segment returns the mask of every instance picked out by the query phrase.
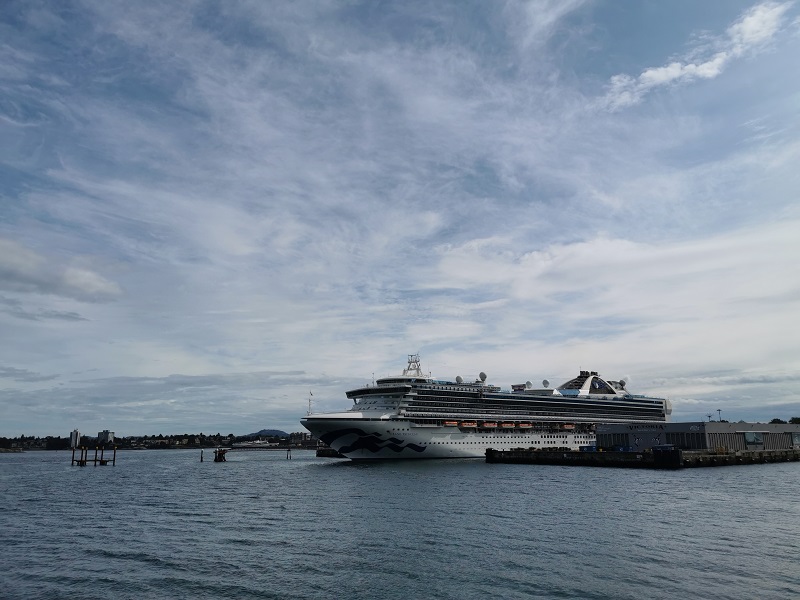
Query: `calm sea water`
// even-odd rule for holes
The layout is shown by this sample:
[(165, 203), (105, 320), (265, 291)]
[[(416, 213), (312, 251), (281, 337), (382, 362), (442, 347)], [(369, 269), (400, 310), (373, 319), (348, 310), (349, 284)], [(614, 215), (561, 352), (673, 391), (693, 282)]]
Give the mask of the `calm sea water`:
[(292, 461), (279, 451), (232, 452), (227, 463), (199, 462), (199, 451), (120, 451), (116, 466), (72, 468), (68, 452), (0, 453), (0, 597), (9, 599), (208, 598), (477, 599), (584, 598), (800, 598), (800, 463), (685, 470), (674, 472), (548, 466), (490, 465), (480, 460), (356, 463), (315, 457), (312, 452), (294, 451)]

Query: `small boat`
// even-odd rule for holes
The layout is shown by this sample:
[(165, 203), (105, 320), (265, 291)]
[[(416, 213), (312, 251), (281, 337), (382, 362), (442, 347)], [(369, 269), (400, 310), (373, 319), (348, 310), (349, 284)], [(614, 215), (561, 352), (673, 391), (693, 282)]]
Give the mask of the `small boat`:
[(513, 428), (515, 427), (515, 423), (505, 422), (501, 424), (502, 429), (503, 428)]
[(482, 425), (482, 427), (487, 428), (495, 428), (497, 427), (497, 423), (495, 422), (484, 422)]
[(460, 425), (461, 427), (465, 427), (472, 428), (477, 427), (477, 422), (475, 421), (462, 421)]
[(444, 426), (458, 426), (458, 422), (456, 421), (444, 421)]
[(531, 428), (533, 424), (529, 423), (519, 423), (519, 427), (524, 429)]

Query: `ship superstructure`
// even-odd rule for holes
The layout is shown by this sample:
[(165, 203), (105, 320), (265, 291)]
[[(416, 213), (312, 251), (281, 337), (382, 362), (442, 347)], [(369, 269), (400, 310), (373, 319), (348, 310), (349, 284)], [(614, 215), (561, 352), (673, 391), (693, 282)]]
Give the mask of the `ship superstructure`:
[(303, 425), (326, 444), (351, 459), (418, 458), (462, 458), (483, 457), (487, 448), (498, 449), (528, 447), (547, 449), (562, 448), (576, 449), (595, 444), (595, 427), (596, 423), (667, 422), (671, 411), (669, 400), (628, 393), (624, 380), (606, 381), (594, 371), (580, 371), (579, 375), (559, 386), (551, 388), (546, 380), (536, 390), (530, 382), (514, 385), (508, 391), (487, 383), (485, 372), (469, 384), (459, 377), (453, 381), (436, 379), (422, 371), (419, 354), (408, 355), (408, 365), (400, 376), (378, 379), (374, 384), (347, 391), (347, 397), (353, 400), (353, 406), (346, 412), (310, 414), (301, 420)]

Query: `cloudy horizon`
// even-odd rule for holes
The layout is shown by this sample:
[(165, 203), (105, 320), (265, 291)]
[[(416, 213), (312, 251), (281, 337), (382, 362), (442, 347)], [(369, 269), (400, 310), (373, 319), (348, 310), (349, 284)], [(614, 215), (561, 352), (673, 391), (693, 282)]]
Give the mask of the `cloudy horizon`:
[(81, 1), (34, 3), (11, 0), (0, 14), (0, 403), (0, 437), (114, 430), (118, 436), (186, 432), (245, 434), (265, 428), (299, 431), (312, 393), (315, 412), (348, 408), (345, 391), (383, 375), (399, 373), (413, 352), (436, 377), (473, 379), (483, 370), (493, 384), (569, 380), (580, 369), (596, 370), (609, 379), (628, 378), (631, 391), (671, 398), (675, 421), (716, 419), (762, 421), (800, 416), (800, 349), (793, 330), (800, 310), (800, 140), (796, 59), (800, 52), (800, 6), (793, 2), (630, 2), (579, 1), (391, 3), (187, 2), (178, 4)]

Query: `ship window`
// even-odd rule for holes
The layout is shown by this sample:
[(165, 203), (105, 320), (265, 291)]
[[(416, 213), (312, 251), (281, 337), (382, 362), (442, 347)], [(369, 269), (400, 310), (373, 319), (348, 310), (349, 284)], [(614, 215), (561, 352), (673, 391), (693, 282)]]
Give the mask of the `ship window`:
[(592, 394), (615, 394), (614, 390), (604, 381), (596, 376), (591, 383), (590, 392)]
[(561, 385), (558, 389), (580, 389), (583, 385), (587, 378), (587, 376), (580, 376), (576, 378), (565, 383)]

